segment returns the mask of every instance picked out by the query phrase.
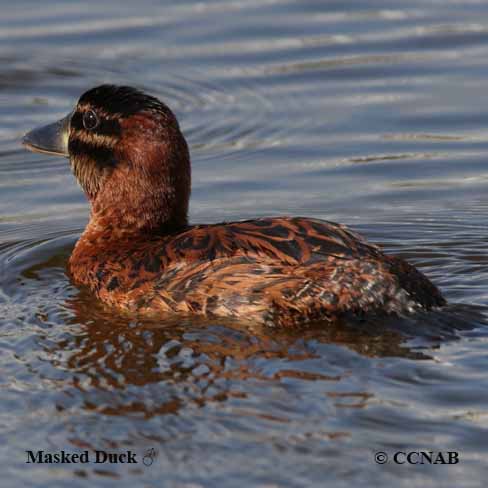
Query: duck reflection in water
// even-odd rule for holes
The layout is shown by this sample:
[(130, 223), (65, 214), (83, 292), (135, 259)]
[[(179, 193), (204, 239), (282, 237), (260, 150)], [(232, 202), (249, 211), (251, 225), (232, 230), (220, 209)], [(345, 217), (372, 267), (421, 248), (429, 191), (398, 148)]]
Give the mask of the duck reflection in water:
[[(405, 332), (418, 331), (419, 324), (407, 320), (392, 322), (371, 321), (367, 322), (350, 321), (333, 324), (313, 324), (302, 330), (271, 330), (266, 327), (227, 321), (203, 321), (175, 319), (163, 321), (152, 320), (136, 321), (130, 317), (119, 316), (115, 320), (110, 311), (95, 303), (90, 294), (82, 292), (67, 303), (72, 315), (70, 322), (79, 329), (56, 343), (56, 347), (66, 359), (65, 367), (73, 373), (73, 384), (84, 399), (85, 407), (112, 415), (141, 414), (147, 417), (175, 413), (186, 405), (202, 406), (210, 402), (246, 397), (250, 391), (241, 387), (243, 381), (251, 380), (271, 384), (287, 378), (299, 381), (323, 381), (325, 390), (333, 392), (347, 369), (347, 362), (352, 353), (365, 358), (400, 357), (415, 359), (430, 359), (429, 352), (439, 346), (439, 340), (455, 337), (452, 318), (439, 313), (438, 323), (431, 326), (423, 337), (424, 347), (409, 348)], [(344, 357), (344, 368), (328, 368), (325, 359), (330, 353)], [(467, 322), (460, 320), (458, 328), (463, 328)]]

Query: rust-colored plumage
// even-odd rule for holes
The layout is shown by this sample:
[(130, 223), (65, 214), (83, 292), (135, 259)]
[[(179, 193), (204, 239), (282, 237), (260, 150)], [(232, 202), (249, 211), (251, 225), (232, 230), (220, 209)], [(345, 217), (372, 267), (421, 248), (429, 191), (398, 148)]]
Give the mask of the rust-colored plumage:
[(69, 268), (75, 282), (86, 285), (104, 302), (132, 313), (151, 314), (196, 314), (212, 317), (231, 317), (279, 326), (291, 326), (315, 320), (333, 320), (347, 314), (360, 315), (378, 312), (405, 312), (420, 307), (428, 309), (445, 303), (439, 291), (423, 274), (401, 259), (388, 256), (342, 225), (314, 219), (281, 217), (192, 227), (186, 222), (190, 189), (190, 162), (187, 146), (176, 119), (167, 106), (157, 100), (131, 88), (104, 85), (83, 94), (70, 120), (68, 150), (73, 169), (91, 204), (90, 222), (76, 245), (69, 262)]

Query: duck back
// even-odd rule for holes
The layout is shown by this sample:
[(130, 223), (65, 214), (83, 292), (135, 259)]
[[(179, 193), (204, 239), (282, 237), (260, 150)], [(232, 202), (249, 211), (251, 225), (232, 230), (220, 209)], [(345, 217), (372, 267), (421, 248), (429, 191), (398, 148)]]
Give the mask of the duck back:
[(445, 303), (439, 291), (420, 271), (399, 258), (385, 255), (380, 249), (342, 225), (317, 219), (281, 217), (190, 227), (166, 236), (140, 236), (114, 241), (109, 232), (94, 232), (88, 227), (77, 245), (70, 260), (70, 269), (75, 280), (87, 286), (106, 303), (134, 312), (145, 314), (198, 314), (210, 317), (230, 317), (278, 326), (291, 326), (317, 320), (335, 320), (346, 314), (361, 315), (369, 313), (402, 313), (418, 308), (428, 309)]

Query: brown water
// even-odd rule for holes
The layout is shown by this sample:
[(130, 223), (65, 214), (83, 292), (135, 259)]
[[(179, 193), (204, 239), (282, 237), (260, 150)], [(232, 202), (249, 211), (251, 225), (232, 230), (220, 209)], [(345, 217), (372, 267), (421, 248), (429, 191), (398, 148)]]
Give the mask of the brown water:
[[(156, 2), (75, 2), (22, 0), (1, 5), (0, 30), (0, 429), (1, 486), (299, 487), (304, 486), (483, 486), (488, 472), (488, 245), (488, 109), (485, 103), (488, 73), (488, 3), (479, 1), (317, 1), (263, 0)], [(83, 90), (102, 82), (134, 84), (162, 98), (176, 111), (191, 146), (194, 182), (191, 212), (193, 223), (283, 214), (304, 215), (343, 222), (417, 265), (439, 285), (451, 304), (444, 311), (358, 324), (340, 324), (290, 332), (246, 329), (226, 322), (167, 321), (143, 322), (114, 316), (70, 283), (66, 275), (66, 260), (87, 219), (88, 207), (64, 160), (24, 152), (18, 141), (26, 130), (67, 113)], [(134, 451), (139, 464), (26, 464), (28, 450), (52, 452)], [(376, 465), (374, 452), (457, 450), (460, 461), (457, 465)], [(148, 448), (158, 454), (151, 467), (140, 462)]]

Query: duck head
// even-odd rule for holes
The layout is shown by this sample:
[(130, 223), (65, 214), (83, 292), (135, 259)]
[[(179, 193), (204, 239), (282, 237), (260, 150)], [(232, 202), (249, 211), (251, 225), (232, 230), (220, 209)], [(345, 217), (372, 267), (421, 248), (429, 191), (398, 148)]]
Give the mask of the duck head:
[(23, 143), (29, 150), (68, 157), (73, 171), (91, 204), (91, 222), (110, 221), (111, 227), (116, 227), (123, 232), (169, 232), (186, 226), (190, 192), (190, 160), (188, 147), (173, 113), (163, 102), (131, 87), (108, 85), (102, 85), (84, 93), (71, 113), (60, 121), (34, 130), (25, 135)]

